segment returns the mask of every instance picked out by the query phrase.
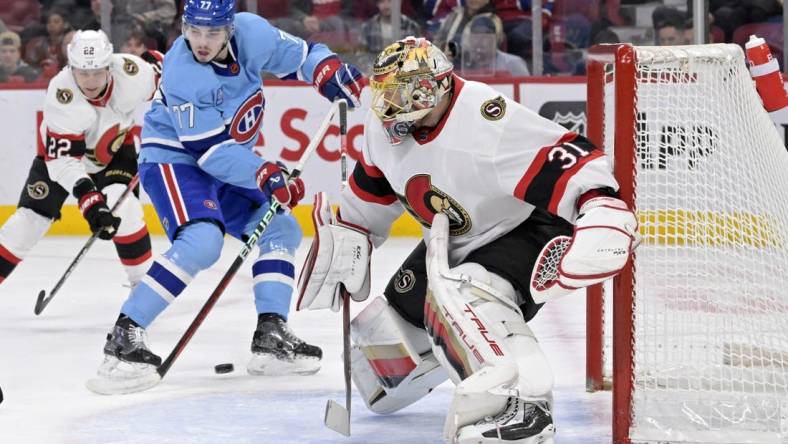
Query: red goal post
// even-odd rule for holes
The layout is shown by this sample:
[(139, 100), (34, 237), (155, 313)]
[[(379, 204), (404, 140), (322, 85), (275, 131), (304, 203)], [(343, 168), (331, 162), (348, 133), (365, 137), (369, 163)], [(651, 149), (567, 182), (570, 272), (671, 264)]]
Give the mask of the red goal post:
[(733, 44), (674, 47), (637, 47), (621, 44), (593, 46), (588, 56), (587, 136), (610, 155), (623, 199), (637, 211), (643, 241), (629, 266), (609, 284), (587, 289), (587, 390), (592, 391), (613, 387), (613, 442), (727, 442), (788, 443), (788, 157), (780, 137), (762, 106), (748, 74), (741, 49)]

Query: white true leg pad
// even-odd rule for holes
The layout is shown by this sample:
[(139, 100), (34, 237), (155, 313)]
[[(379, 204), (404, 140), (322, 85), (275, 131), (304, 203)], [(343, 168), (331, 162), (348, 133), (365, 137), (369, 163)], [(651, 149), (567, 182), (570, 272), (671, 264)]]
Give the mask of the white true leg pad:
[(411, 325), (389, 306), (385, 298), (378, 297), (351, 321), (351, 334), (354, 344), (351, 350), (351, 356), (354, 382), (369, 409), (376, 413), (383, 414), (394, 412), (420, 399), (449, 377), (432, 354), (429, 338), (424, 330)]
[[(516, 304), (517, 295), (511, 284), (499, 276), (489, 272), (479, 264), (468, 263), (449, 269), (447, 255), (447, 227), (442, 227), (445, 217), (435, 217), (428, 249), (427, 262), (429, 289), (425, 311), (425, 323), (433, 341), (433, 352), (440, 362), (447, 368), (452, 379), (458, 384), (444, 426), (444, 438), (451, 443), (457, 440), (459, 430), (465, 426), (502, 417), (513, 403), (540, 402), (549, 410), (553, 380), (553, 372), (533, 333), (524, 320)], [(501, 418), (498, 425), (502, 426), (515, 417)], [(446, 237), (435, 231), (446, 229)]]
[(41, 238), (45, 235), (52, 223), (52, 220), (36, 213), (31, 209), (19, 207), (0, 229), (0, 244), (15, 256), (20, 259), (26, 257)]

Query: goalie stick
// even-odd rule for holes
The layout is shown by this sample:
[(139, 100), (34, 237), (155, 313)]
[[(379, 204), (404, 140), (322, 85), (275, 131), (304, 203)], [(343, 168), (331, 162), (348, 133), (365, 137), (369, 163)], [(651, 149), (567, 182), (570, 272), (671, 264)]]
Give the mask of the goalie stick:
[[(50, 292), (49, 296), (46, 295), (46, 291), (42, 289), (38, 294), (34, 310), (35, 315), (40, 315), (45, 308), (49, 304), (63, 284), (83, 258), (98, 237), (99, 231), (93, 233), (86, 243), (70, 264), (64, 273)], [(110, 211), (114, 213), (126, 199), (137, 185), (139, 181), (139, 175), (135, 174), (126, 188)]]
[[(350, 348), (350, 296), (342, 284), (340, 289), (343, 302), (342, 316), (343, 344), (343, 370), (345, 386), (345, 408), (332, 399), (327, 401), (324, 419), (324, 424), (331, 429), (346, 436), (350, 436), (351, 394), (352, 394), (351, 379)], [(347, 183), (347, 103), (344, 99), (338, 101), (339, 111), (340, 145), (341, 189), (345, 188)]]

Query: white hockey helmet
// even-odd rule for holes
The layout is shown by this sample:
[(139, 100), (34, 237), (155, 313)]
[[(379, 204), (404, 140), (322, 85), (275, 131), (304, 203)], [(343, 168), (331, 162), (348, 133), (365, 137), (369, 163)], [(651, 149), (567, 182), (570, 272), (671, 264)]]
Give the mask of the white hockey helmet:
[(81, 30), (76, 32), (72, 40), (68, 45), (67, 50), (69, 67), (81, 69), (97, 69), (109, 66), (113, 52), (113, 46), (104, 32), (100, 30), (96, 31), (92, 30)]
[(446, 93), (451, 90), (453, 65), (443, 52), (425, 38), (407, 37), (386, 47), (377, 57), (373, 66), (373, 74), (370, 83), (373, 92), (372, 109), (381, 121), (391, 144), (399, 144), (412, 130), (416, 121), (427, 115), (439, 102)]

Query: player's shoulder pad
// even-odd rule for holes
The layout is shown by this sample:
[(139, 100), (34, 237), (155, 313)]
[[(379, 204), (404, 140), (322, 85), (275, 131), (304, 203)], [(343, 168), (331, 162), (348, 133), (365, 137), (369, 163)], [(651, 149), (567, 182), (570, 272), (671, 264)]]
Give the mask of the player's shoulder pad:
[(473, 115), (477, 118), (481, 118), (481, 122), (500, 122), (505, 123), (509, 121), (512, 115), (518, 114), (521, 105), (508, 97), (499, 91), (484, 83), (473, 81), (465, 80), (461, 94), (461, 98), (460, 102), (463, 109), (463, 115)]
[(141, 101), (147, 100), (151, 95), (156, 85), (156, 74), (151, 65), (141, 58), (132, 54), (120, 53), (112, 55), (111, 68), (111, 72), (113, 79), (120, 91), (128, 97), (139, 96)]
[(69, 67), (64, 67), (56, 76), (52, 78), (48, 86), (43, 109), (44, 113), (44, 119), (49, 127), (58, 132), (76, 134), (82, 133), (91, 126), (96, 118), (96, 114), (79, 89)]
[(179, 37), (169, 51), (165, 54), (163, 67), (161, 85), (166, 98), (170, 100), (174, 95), (184, 102), (191, 102), (198, 106), (214, 106), (214, 92), (222, 86), (210, 65), (197, 63), (183, 37)]

